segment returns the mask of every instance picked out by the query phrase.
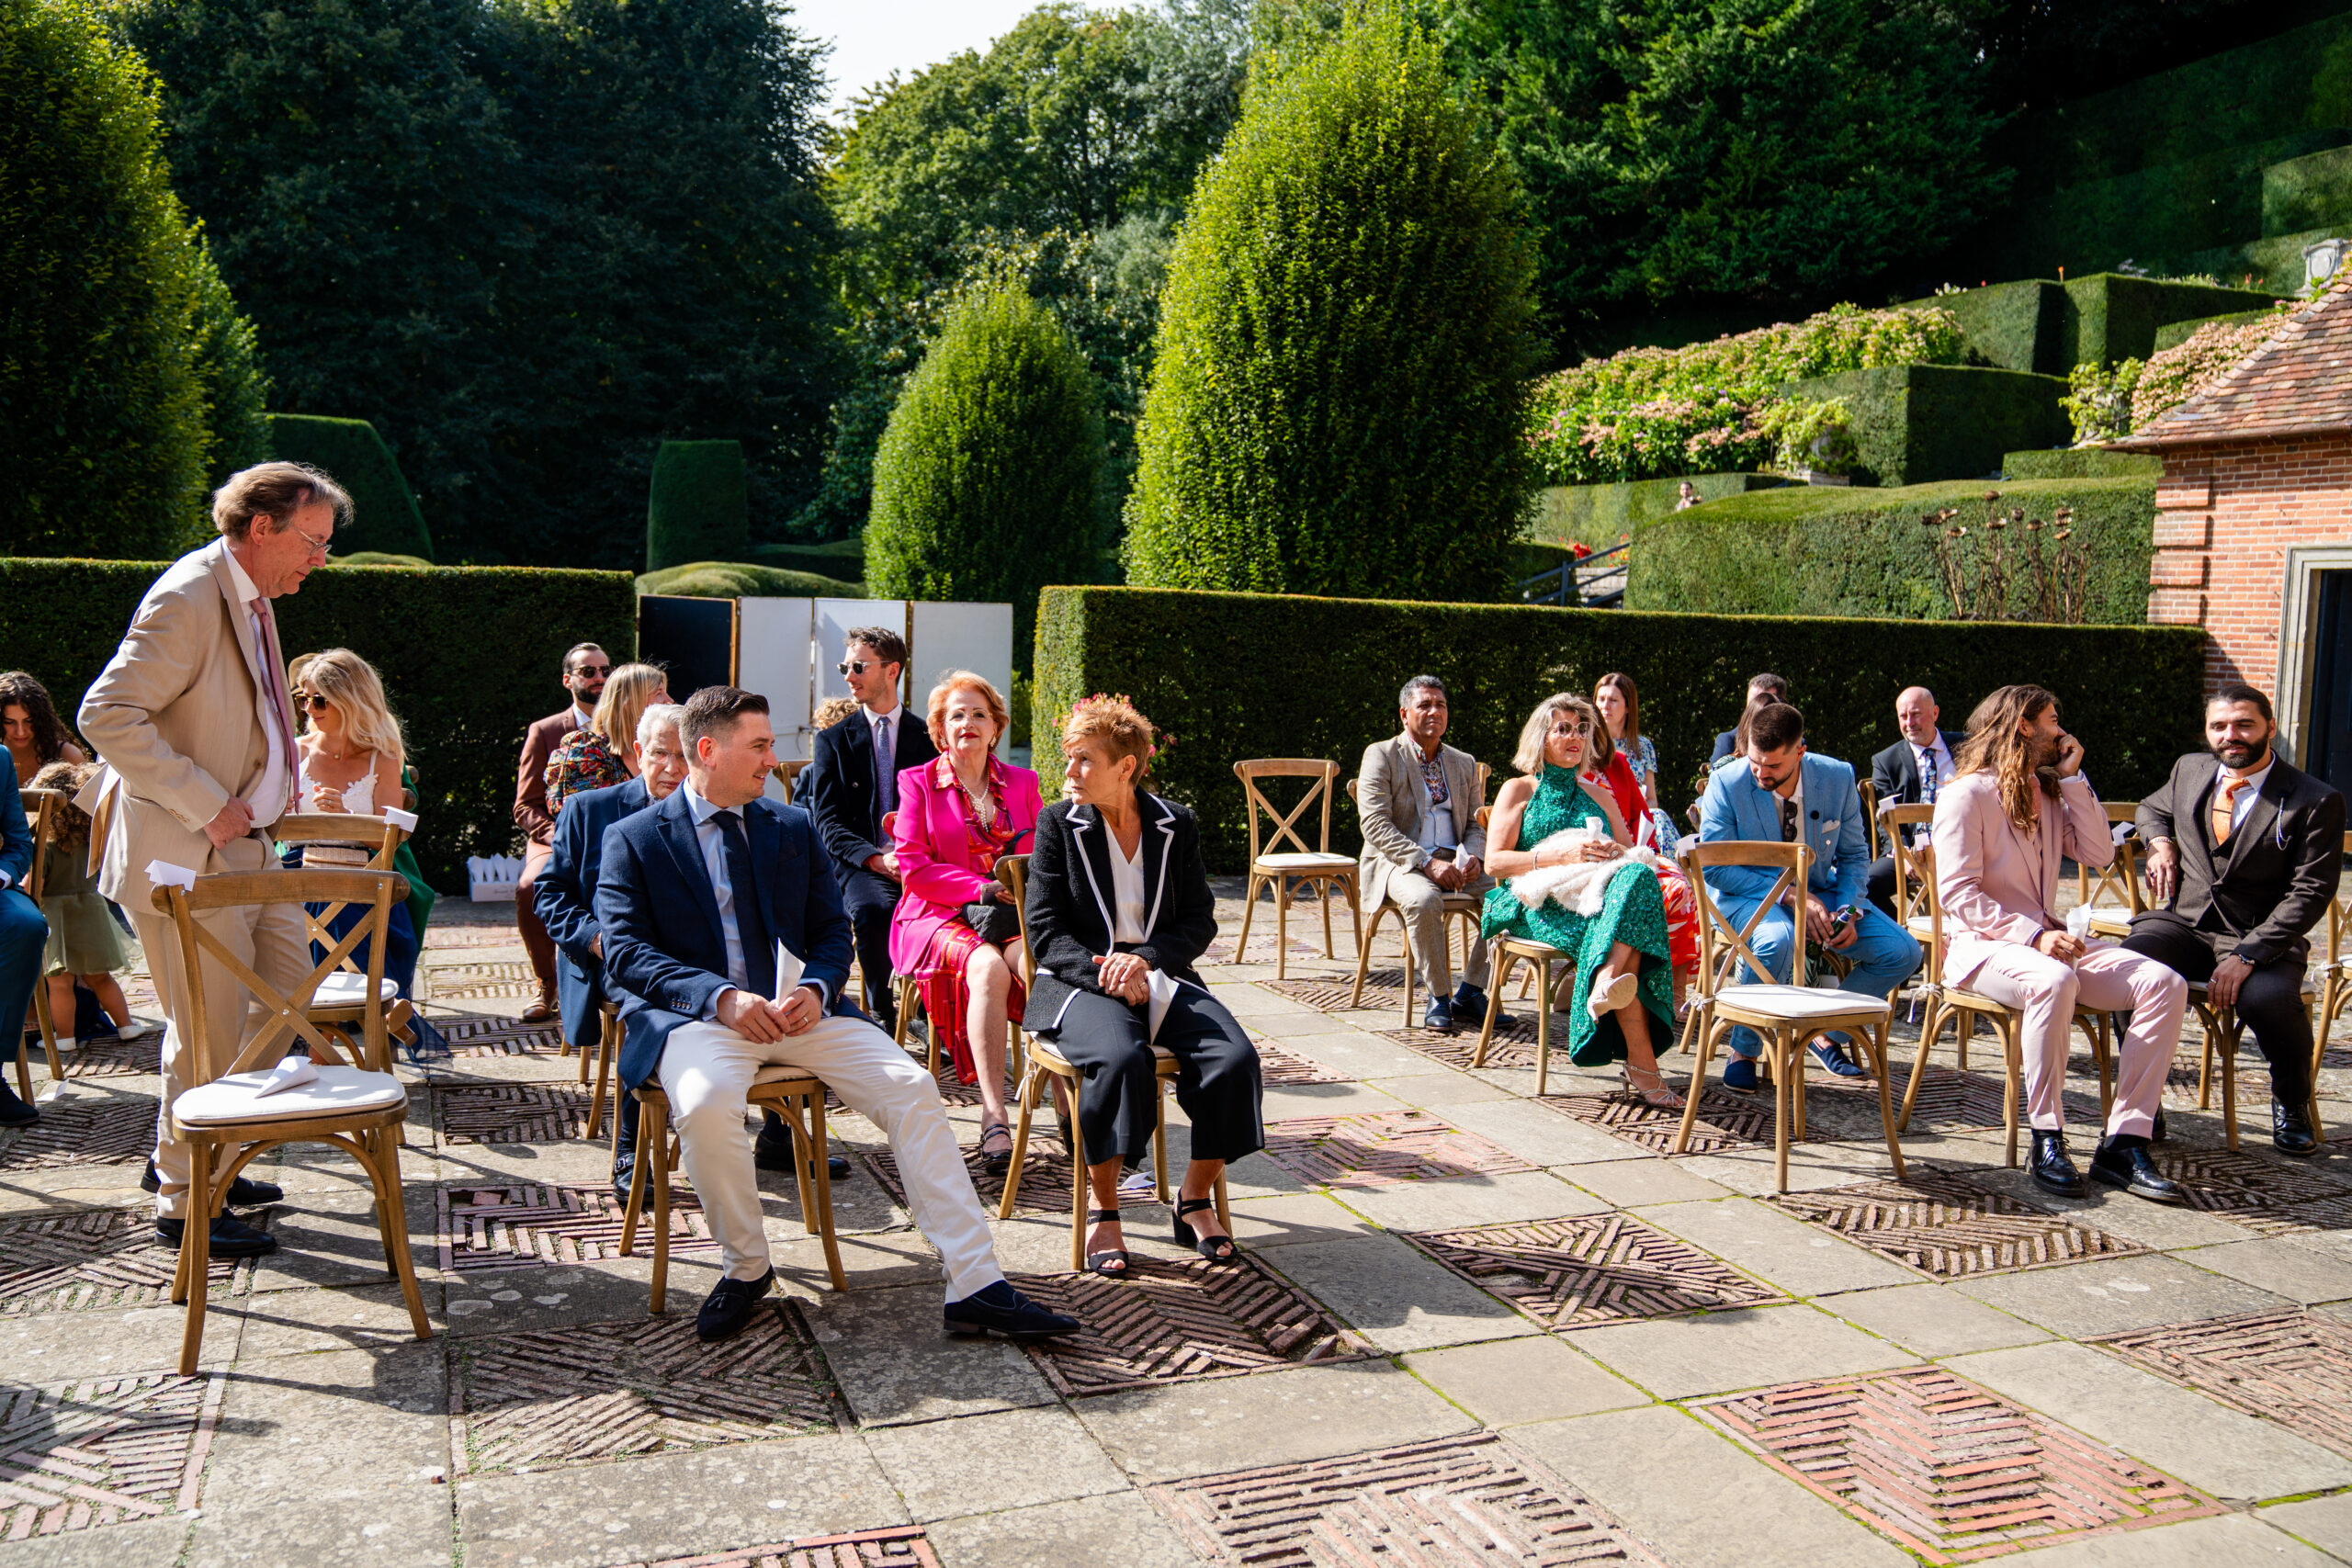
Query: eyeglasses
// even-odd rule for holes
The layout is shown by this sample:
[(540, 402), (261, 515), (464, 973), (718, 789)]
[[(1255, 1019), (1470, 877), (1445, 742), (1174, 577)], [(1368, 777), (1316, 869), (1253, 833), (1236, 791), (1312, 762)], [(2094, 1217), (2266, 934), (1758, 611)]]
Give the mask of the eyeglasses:
[(582, 664), (575, 667), (573, 672), (576, 676), (590, 676), (609, 675), (612, 666), (608, 663), (596, 665)]
[(297, 698), (298, 705), (313, 712), (330, 708), (334, 705), (331, 700), (323, 695), (314, 694), (308, 694)]
[(869, 668), (874, 667), (870, 661), (863, 660), (854, 660), (837, 663), (837, 671), (842, 675), (862, 674)]
[(323, 563), (331, 558), (329, 539), (315, 537), (304, 531), (288, 524), (288, 530), (302, 539), (309, 547), (310, 552), (317, 557)]

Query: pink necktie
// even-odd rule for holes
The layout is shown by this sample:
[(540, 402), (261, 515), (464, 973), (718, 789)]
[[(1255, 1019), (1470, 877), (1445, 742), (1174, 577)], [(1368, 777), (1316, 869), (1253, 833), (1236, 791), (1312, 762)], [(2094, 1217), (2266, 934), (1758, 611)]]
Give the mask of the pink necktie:
[(279, 750), (285, 766), (287, 798), (279, 803), (281, 813), (291, 801), (297, 767), (290, 750), (290, 705), (283, 687), (283, 667), (274, 629), (274, 617), (267, 597), (258, 595), (250, 603), (260, 626), (260, 661), (265, 694), (278, 719), (271, 741), (273, 748)]

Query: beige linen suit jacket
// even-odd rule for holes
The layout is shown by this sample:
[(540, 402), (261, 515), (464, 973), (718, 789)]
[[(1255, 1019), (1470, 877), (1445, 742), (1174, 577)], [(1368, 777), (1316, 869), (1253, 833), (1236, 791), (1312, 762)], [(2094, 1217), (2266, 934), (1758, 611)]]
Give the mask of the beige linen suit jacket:
[(2070, 856), (2087, 867), (2105, 867), (2112, 862), (2114, 847), (2104, 809), (2086, 779), (2079, 773), (2063, 781), (2058, 803), (2044, 797), (2034, 831), (2018, 830), (2003, 807), (1995, 776), (1986, 771), (1958, 776), (1939, 792), (1932, 826), (1936, 879), (1945, 923), (1944, 983), (1964, 987), (2002, 945), (2029, 943), (2056, 923), (2051, 914), (2063, 859)]
[[(1357, 801), (1363, 839), (1359, 865), (1366, 911), (1377, 909), (1384, 899), (1391, 874), (1419, 869), (1426, 856), (1419, 842), (1428, 795), (1422, 779), (1420, 749), (1408, 736), (1402, 733), (1365, 748), (1357, 784)], [(1464, 751), (1442, 744), (1440, 760), (1446, 777), (1460, 854), (1485, 860), (1486, 831), (1476, 820), (1476, 810), (1486, 804), (1478, 786), (1476, 761)]]
[[(146, 865), (155, 859), (206, 874), (255, 869), (248, 853), (225, 861), (206, 838), (204, 828), (232, 796), (254, 801), (270, 761), (267, 699), (250, 615), (237, 600), (225, 541), (218, 540), (175, 561), (148, 590), (114, 659), (89, 689), (78, 713), (79, 728), (107, 765), (76, 800), (94, 818), (93, 843), (101, 892), (135, 914), (152, 914)], [(277, 703), (284, 735), (297, 734), (291, 708)], [(275, 689), (287, 690), (281, 670)]]

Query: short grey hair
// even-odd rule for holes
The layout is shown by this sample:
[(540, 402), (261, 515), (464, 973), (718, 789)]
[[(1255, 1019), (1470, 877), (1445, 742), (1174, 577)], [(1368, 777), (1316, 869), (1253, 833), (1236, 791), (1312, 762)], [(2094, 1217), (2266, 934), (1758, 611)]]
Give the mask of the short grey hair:
[(637, 747), (640, 753), (650, 742), (656, 730), (662, 728), (683, 728), (685, 709), (683, 704), (670, 703), (650, 705), (640, 713), (635, 738)]
[(1433, 690), (1442, 696), (1450, 696), (1442, 680), (1430, 674), (1419, 674), (1409, 679), (1401, 688), (1398, 702), (1399, 709), (1411, 706), (1416, 691)]

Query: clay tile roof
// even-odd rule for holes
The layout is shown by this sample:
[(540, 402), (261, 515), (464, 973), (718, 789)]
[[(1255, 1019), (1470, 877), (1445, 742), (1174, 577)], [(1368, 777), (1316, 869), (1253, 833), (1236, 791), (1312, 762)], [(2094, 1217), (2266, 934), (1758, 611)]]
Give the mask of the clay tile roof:
[(2352, 431), (2352, 278), (2335, 283), (2317, 301), (2296, 313), (2270, 342), (2256, 351), (2211, 388), (2112, 446), (2143, 450), (2179, 446)]

